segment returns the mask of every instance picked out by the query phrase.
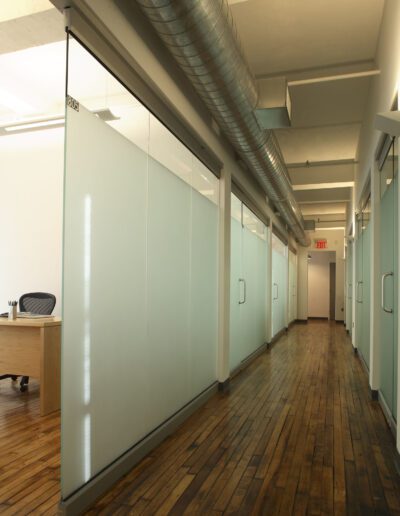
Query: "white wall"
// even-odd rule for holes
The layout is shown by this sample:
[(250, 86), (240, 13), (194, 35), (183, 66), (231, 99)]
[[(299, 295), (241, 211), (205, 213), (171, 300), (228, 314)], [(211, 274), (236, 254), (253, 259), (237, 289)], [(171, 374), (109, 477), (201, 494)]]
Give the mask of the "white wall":
[(307, 256), (310, 251), (314, 251), (313, 243), (315, 238), (326, 238), (327, 242), (327, 251), (336, 251), (336, 288), (335, 319), (341, 322), (344, 318), (344, 281), (345, 277), (344, 272), (345, 267), (344, 254), (344, 230), (320, 230), (322, 231), (308, 232), (312, 243), (309, 248), (305, 248), (299, 247), (298, 252), (298, 319), (305, 320), (308, 316), (308, 263)]
[(310, 252), (311, 259), (309, 259), (308, 266), (308, 317), (324, 317), (329, 318), (329, 302), (330, 280), (330, 266), (329, 264), (336, 261), (336, 252), (331, 252), (317, 251), (315, 252)]
[(8, 299), (18, 299), (24, 292), (43, 291), (53, 293), (58, 300), (53, 314), (61, 314), (61, 273), (62, 227), (63, 174), (64, 132), (61, 128), (4, 136), (0, 136), (0, 219), (2, 223), (2, 248), (0, 254), (0, 312), (6, 311)]

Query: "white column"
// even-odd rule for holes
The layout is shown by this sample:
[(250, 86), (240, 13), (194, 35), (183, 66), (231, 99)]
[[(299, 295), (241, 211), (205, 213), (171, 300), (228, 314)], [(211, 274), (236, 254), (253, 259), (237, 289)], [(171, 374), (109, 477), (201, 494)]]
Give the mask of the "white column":
[(352, 252), (352, 311), (352, 345), (356, 350), (356, 332), (357, 330), (355, 322), (356, 320), (356, 288), (357, 284), (356, 269), (356, 250), (355, 239), (356, 229), (355, 204), (355, 187), (352, 190), (352, 205), (353, 209), (352, 218), (352, 235), (353, 239), (352, 243), (353, 247)]
[(298, 249), (298, 255), (297, 268), (298, 272), (297, 279), (297, 318), (300, 320), (308, 320), (308, 256), (309, 248), (305, 248), (300, 246)]
[[(398, 377), (400, 369), (400, 353), (398, 353), (397, 360), (398, 358), (397, 370), (398, 374), (397, 375), (397, 417), (399, 420), (400, 408), (400, 382)], [(398, 297), (397, 306), (397, 317), (399, 322), (400, 312), (400, 282), (397, 277), (397, 293)], [(398, 234), (397, 236), (397, 264), (398, 276), (400, 269), (400, 239)], [(397, 436), (396, 441), (397, 449), (400, 454), (400, 425), (398, 422), (397, 427)], [(400, 331), (398, 327), (397, 336), (397, 341), (398, 351), (400, 348)], [(400, 205), (400, 189), (398, 183), (398, 196), (397, 201), (399, 207)], [(400, 138), (397, 138), (396, 145), (397, 143), (397, 152), (399, 152), (400, 146)], [(399, 174), (400, 168), (398, 162), (398, 167), (397, 174)]]
[(217, 369), (217, 377), (219, 382), (222, 383), (229, 379), (229, 353), (230, 331), (230, 269), (231, 247), (231, 175), (230, 170), (224, 168), (221, 173), (220, 182), (219, 229), (219, 325), (218, 346)]
[(267, 343), (270, 343), (272, 339), (272, 221), (269, 228), (267, 228), (267, 265), (266, 298), (267, 311), (266, 324), (266, 329)]
[(290, 273), (289, 268), (290, 270), (289, 257), (289, 245), (286, 246), (287, 262), (287, 279), (286, 300), (286, 312), (285, 310), (286, 316), (285, 327), (288, 328), (290, 321), (289, 309), (290, 305), (290, 289), (291, 291), (290, 284)]
[(381, 277), (380, 254), (381, 250), (380, 231), (380, 174), (376, 162), (374, 168), (371, 174), (371, 247), (370, 251), (371, 255), (370, 281), (371, 289), (370, 324), (370, 368), (369, 381), (371, 389), (378, 390), (380, 383), (380, 356), (379, 352), (380, 340), (380, 324), (381, 310), (380, 301), (381, 295), (380, 291), (381, 287)]

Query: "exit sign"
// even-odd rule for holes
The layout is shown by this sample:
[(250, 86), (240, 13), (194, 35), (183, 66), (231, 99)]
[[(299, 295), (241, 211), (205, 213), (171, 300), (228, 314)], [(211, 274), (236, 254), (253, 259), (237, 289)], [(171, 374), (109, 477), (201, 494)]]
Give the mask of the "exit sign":
[(325, 249), (328, 247), (327, 244), (327, 240), (325, 239), (314, 239), (315, 248), (318, 249)]

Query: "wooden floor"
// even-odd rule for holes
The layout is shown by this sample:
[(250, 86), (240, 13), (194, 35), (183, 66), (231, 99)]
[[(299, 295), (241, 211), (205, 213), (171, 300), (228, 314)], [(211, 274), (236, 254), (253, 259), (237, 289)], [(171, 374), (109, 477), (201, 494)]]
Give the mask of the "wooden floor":
[[(378, 404), (370, 400), (366, 375), (341, 325), (322, 322), (293, 326), (289, 333), (233, 380), (230, 395), (219, 393), (125, 477), (86, 514), (92, 515), (155, 514), (199, 514), (208, 515), (231, 514), (297, 514), (400, 515), (400, 479), (396, 470), (394, 441)], [(28, 395), (22, 394), (7, 380), (0, 383), (0, 514), (56, 514), (59, 494), (59, 414), (39, 418), (38, 385), (32, 384)]]
[(279, 514), (326, 514), (371, 515), (400, 514), (400, 480), (394, 463), (395, 451), (392, 437), (378, 404), (370, 400), (366, 375), (358, 358), (353, 354), (351, 344), (342, 325), (323, 322), (311, 322), (307, 325), (298, 325), (233, 381), (230, 395), (217, 395), (129, 474), (87, 514), (132, 514), (160, 515)]
[(37, 382), (30, 380), (29, 392), (21, 393), (17, 382), (8, 379), (0, 381), (0, 515), (56, 514), (60, 495), (60, 421), (59, 412), (43, 417), (39, 416), (39, 387)]

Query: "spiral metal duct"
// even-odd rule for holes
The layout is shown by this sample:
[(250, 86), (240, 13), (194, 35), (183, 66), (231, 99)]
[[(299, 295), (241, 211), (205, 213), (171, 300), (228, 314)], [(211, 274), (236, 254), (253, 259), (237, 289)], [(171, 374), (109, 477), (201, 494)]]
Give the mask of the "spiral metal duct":
[(310, 241), (304, 230), (304, 223), (300, 209), (295, 199), (287, 170), (277, 141), (272, 131), (264, 131), (260, 126), (254, 113), (258, 99), (257, 86), (241, 50), (230, 10), (225, 0), (136, 0), (162, 40), (189, 79), (219, 125), (246, 164), (258, 179), (268, 197), (272, 201), (299, 243), (304, 246), (308, 246)]

